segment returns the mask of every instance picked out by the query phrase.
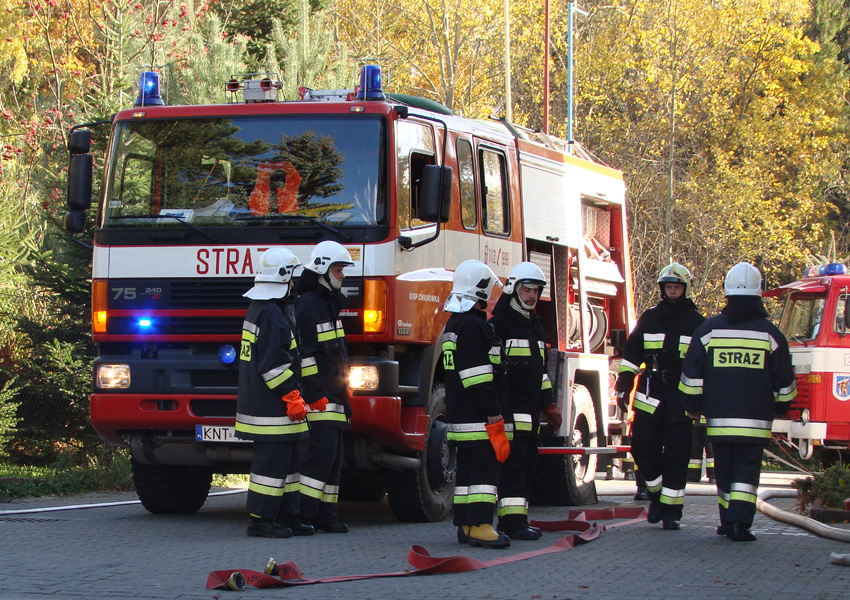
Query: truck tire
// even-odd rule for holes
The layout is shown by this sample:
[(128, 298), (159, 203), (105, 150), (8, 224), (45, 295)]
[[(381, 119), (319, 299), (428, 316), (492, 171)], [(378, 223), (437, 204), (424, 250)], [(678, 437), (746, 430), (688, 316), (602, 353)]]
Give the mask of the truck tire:
[(145, 509), (154, 514), (193, 514), (203, 506), (208, 495), (212, 479), (212, 472), (207, 468), (172, 465), (151, 465), (138, 463), (134, 460), (131, 465), (134, 484), (138, 496)]
[(445, 415), (446, 411), (445, 390), (442, 384), (437, 384), (433, 389), (428, 404), (429, 425), (426, 448), (416, 453), (416, 457), (420, 459), (419, 470), (385, 471), (388, 503), (394, 516), (401, 521), (410, 522), (436, 522), (444, 520), (452, 510), (456, 463), (456, 451), (447, 442), (448, 426)]
[[(597, 502), (596, 488), (594, 479), (596, 470), (598, 454), (587, 454), (583, 456), (569, 455), (540, 455), (537, 474), (531, 496), (532, 502), (539, 505), (566, 506), (593, 504)], [(574, 425), (571, 443), (560, 437), (544, 437), (542, 441), (544, 446), (598, 447), (597, 423), (592, 398), (587, 388), (577, 384), (573, 388)]]

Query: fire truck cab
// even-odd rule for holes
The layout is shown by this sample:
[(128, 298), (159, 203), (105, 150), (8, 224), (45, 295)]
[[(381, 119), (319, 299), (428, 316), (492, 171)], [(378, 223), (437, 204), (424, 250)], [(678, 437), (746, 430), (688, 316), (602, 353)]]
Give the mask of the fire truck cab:
[(787, 418), (775, 420), (773, 430), (786, 438), (791, 445), (796, 446), (802, 458), (809, 458), (816, 452), (820, 453), (823, 460), (828, 463), (840, 454), (846, 458), (850, 449), (850, 334), (850, 292), (850, 278), (843, 263), (832, 263), (806, 268), (800, 280), (765, 292), (766, 297), (785, 297), (779, 326), (788, 341), (796, 374), (797, 394)]
[[(145, 507), (154, 513), (196, 512), (206, 499), (213, 473), (249, 472), (252, 446), (234, 438), (238, 360), (236, 351), (258, 256), (270, 246), (285, 245), (305, 263), (316, 243), (329, 238), (345, 245), (353, 259), (342, 288), (350, 303), (341, 315), (351, 356), (352, 418), (346, 441), (342, 497), (379, 500), (386, 492), (392, 512), (401, 520), (436, 521), (450, 513), (453, 493), (454, 452), (447, 443), (440, 335), (449, 314), (442, 312), (455, 266), (469, 258), (481, 259), (504, 279), (513, 265), (526, 259), (537, 263), (550, 279), (538, 309), (550, 336), (549, 367), (564, 421), (559, 432), (547, 427), (545, 446), (604, 447), (610, 411), (608, 361), (619, 354), (634, 317), (625, 210), (625, 186), (620, 172), (574, 154), (565, 142), (503, 122), (465, 119), (439, 104), (414, 97), (384, 93), (378, 68), (368, 65), (356, 90), (301, 90), (297, 100), (279, 101), (280, 84), (270, 78), (233, 80), (224, 86), (232, 101), (215, 105), (169, 106), (159, 97), (156, 73), (143, 73), (137, 105), (113, 117), (93, 235), (92, 332), (98, 347), (90, 405), (92, 426), (109, 442), (130, 448), (136, 490)], [(594, 496), (595, 453), (549, 456), (541, 461), (540, 502), (583, 503)], [(81, 126), (71, 132), (67, 230), (82, 232), (92, 195), (91, 131)]]

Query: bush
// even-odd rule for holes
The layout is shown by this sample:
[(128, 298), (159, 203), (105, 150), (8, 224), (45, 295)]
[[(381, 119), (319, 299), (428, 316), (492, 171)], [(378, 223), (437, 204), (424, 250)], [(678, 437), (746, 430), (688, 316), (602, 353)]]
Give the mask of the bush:
[(792, 486), (798, 489), (798, 511), (802, 514), (807, 514), (810, 508), (839, 509), (844, 510), (844, 499), (850, 496), (850, 491), (847, 486), (850, 482), (850, 471), (842, 465), (835, 464), (821, 473), (816, 473), (809, 477), (793, 481)]

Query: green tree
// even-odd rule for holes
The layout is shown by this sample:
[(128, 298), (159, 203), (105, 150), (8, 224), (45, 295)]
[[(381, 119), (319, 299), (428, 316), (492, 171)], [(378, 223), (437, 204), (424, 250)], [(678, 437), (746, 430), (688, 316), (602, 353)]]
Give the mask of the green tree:
[(290, 99), (298, 98), (298, 89), (303, 86), (314, 89), (349, 89), (353, 87), (353, 75), (346, 46), (336, 40), (331, 29), (326, 24), (326, 15), (324, 11), (311, 12), (311, 3), (307, 0), (300, 0), (297, 21), (292, 29), (288, 29), (282, 21), (274, 19), (270, 40), (266, 47), (265, 65), (268, 71), (281, 73), (284, 95)]
[[(287, 33), (291, 32), (299, 21), (299, 10), (300, 0), (239, 0), (225, 3), (221, 1), (210, 6), (228, 31), (246, 38), (249, 61), (252, 69), (262, 63), (268, 41), (273, 37), (275, 22)], [(309, 0), (310, 12), (322, 10), (326, 5), (326, 0)]]

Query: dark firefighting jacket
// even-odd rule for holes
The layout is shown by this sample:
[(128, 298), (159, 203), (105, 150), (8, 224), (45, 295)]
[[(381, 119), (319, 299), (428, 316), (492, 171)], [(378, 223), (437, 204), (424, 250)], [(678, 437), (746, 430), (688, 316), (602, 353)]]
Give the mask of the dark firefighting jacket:
[(500, 298), (489, 321), (498, 337), (502, 340), (505, 359), (506, 401), (514, 422), (514, 436), (539, 436), (540, 413), (541, 409), (554, 403), (553, 392), (546, 365), (546, 336), (538, 316), (515, 306), (509, 300), (505, 302)]
[(625, 345), (616, 385), (617, 392), (630, 393), (634, 384), (634, 377), (640, 373), (632, 407), (649, 415), (654, 415), (663, 402), (672, 422), (681, 422), (687, 420), (683, 399), (678, 387), (683, 360), (694, 332), (705, 319), (697, 310), (692, 300), (683, 297), (679, 302), (673, 303), (663, 300), (642, 314)]
[(692, 343), (684, 362), (679, 388), (685, 395), (685, 406), (688, 411), (706, 415), (707, 434), (713, 442), (747, 443), (767, 446), (771, 438), (772, 421), (775, 416), (785, 414), (797, 392), (793, 367), (787, 341), (778, 328), (765, 318), (767, 314), (759, 297), (731, 296), (721, 314), (706, 321), (694, 334)]
[(301, 358), (302, 394), (308, 405), (325, 397), (329, 400), (324, 412), (310, 410), (307, 417), (311, 427), (347, 428), (351, 412), (349, 400), (349, 358), (345, 333), (339, 315), (345, 304), (345, 298), (339, 291), (332, 291), (318, 283), (313, 288), (302, 292), (296, 303), (295, 314)]
[(306, 421), (291, 421), (286, 414), (287, 406), (282, 397), (300, 388), (300, 360), (293, 326), (274, 300), (255, 300), (250, 303), (243, 323), (240, 353), (236, 424), (236, 436), (242, 439), (261, 440), (295, 440), (308, 436), (308, 425)]
[(504, 415), (506, 434), (511, 435), (511, 420), (504, 401), (504, 379), (501, 342), (488, 322), (483, 311), (474, 308), (467, 312), (452, 314), (446, 324), (442, 338), (442, 355), (446, 389), (447, 419), (449, 424), (448, 441), (461, 444), (489, 444), (489, 438), (485, 427), (489, 416)]

